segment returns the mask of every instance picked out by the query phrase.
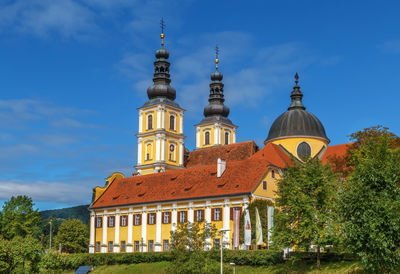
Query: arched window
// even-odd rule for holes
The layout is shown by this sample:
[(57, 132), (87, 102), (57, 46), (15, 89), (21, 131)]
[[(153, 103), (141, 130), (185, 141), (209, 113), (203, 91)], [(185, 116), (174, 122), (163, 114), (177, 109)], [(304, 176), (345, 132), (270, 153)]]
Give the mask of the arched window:
[(176, 146), (174, 144), (170, 144), (169, 147), (169, 160), (171, 161), (175, 161), (176, 150)]
[(147, 116), (147, 129), (149, 130), (153, 128), (153, 114), (152, 116), (151, 114)]
[(229, 132), (225, 132), (225, 145), (228, 145), (229, 143)]
[(151, 160), (152, 158), (152, 144), (147, 144), (146, 147), (146, 159), (145, 157), (146, 161), (148, 160)]
[(170, 115), (170, 120), (169, 122), (170, 130), (175, 130), (175, 117), (174, 115)]
[(204, 145), (209, 145), (210, 143), (210, 132), (206, 131), (208, 132), (205, 132), (204, 143)]

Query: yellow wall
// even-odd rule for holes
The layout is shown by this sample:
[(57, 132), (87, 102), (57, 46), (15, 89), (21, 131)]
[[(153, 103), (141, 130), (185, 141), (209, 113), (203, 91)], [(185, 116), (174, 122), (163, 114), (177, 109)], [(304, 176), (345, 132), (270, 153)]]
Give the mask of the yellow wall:
[[(156, 109), (151, 109), (153, 110), (147, 110), (143, 112), (143, 116), (142, 131), (143, 132), (145, 133), (150, 132), (155, 130), (157, 126), (157, 114)], [(153, 122), (152, 129), (148, 130), (148, 116), (151, 115), (153, 116)]]
[(311, 157), (313, 157), (321, 150), (323, 146), (327, 147), (328, 143), (329, 142), (320, 139), (312, 138), (287, 138), (283, 139), (277, 140), (271, 142), (278, 145), (282, 145), (284, 148), (298, 158), (297, 153), (297, 147), (300, 143), (304, 141), (308, 143), (311, 147)]
[[(208, 125), (201, 126), (200, 135), (200, 148), (209, 147), (214, 145), (214, 128), (212, 124)], [(205, 145), (204, 140), (205, 142), (204, 136), (206, 131), (209, 131), (210, 133), (210, 143), (209, 145)]]
[[(155, 162), (156, 156), (156, 144), (155, 139), (149, 139), (151, 140), (147, 140), (142, 143), (142, 163), (145, 164), (151, 164)], [(149, 144), (151, 144), (152, 148), (152, 152), (149, 160), (146, 160), (146, 156), (148, 147), (146, 146)], [(153, 137), (155, 138), (155, 136), (150, 136)]]
[[(174, 133), (179, 134), (180, 130), (180, 118), (181, 118), (180, 114), (174, 111), (172, 111), (167, 108), (166, 110), (165, 121), (165, 129), (170, 132)], [(171, 114), (175, 115), (175, 130), (170, 130), (170, 116)]]
[[(275, 198), (276, 196), (275, 192), (278, 190), (277, 187), (277, 180), (281, 179), (277, 169), (273, 169), (275, 170), (275, 179), (271, 177), (271, 168), (270, 170), (269, 168), (267, 173), (263, 178), (257, 187), (254, 191), (253, 194), (259, 196), (269, 198)], [(267, 190), (263, 190), (263, 181), (267, 181)]]
[[(178, 139), (167, 139), (166, 142), (165, 155), (165, 159), (166, 163), (173, 165), (179, 165), (179, 155), (180, 151)], [(175, 148), (174, 152), (170, 152), (170, 146), (172, 143), (175, 147)], [(172, 161), (169, 160), (169, 154), (172, 153)]]

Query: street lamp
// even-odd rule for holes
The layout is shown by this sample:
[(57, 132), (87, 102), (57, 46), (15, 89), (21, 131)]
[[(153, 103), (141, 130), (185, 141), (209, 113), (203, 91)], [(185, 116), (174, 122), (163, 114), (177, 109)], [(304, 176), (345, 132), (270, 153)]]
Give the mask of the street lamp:
[(224, 233), (230, 231), (230, 229), (228, 228), (226, 229), (221, 229), (219, 230), (221, 234), (221, 242), (220, 246), (221, 252), (221, 272), (219, 273), (223, 274), (223, 237)]
[(231, 262), (230, 265), (233, 266), (233, 274), (235, 274), (235, 263)]

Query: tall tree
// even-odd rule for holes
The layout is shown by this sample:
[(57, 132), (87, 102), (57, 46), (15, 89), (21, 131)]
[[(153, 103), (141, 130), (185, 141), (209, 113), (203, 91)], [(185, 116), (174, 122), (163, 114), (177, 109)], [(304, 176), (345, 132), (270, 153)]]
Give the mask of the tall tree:
[(70, 253), (79, 253), (88, 251), (89, 237), (89, 229), (87, 225), (83, 224), (80, 220), (76, 219), (70, 219), (63, 222), (59, 227), (57, 236), (55, 238), (55, 242), (57, 246), (60, 244), (62, 245), (62, 251)]
[(349, 249), (360, 256), (365, 269), (374, 272), (390, 272), (400, 265), (400, 150), (394, 142), (397, 138), (384, 129), (376, 134), (371, 134), (370, 130), (366, 128), (366, 132), (360, 132), (352, 135), (360, 149), (351, 151), (351, 163), (354, 167), (354, 171), (346, 184), (341, 197), (341, 211), (343, 219), (343, 229), (346, 243)]
[(278, 183), (278, 187), (276, 205), (279, 210), (275, 216), (275, 225), (273, 233), (273, 243), (280, 247), (291, 247), (295, 246), (308, 250), (312, 244), (316, 247), (316, 259), (317, 267), (320, 268), (320, 255), (321, 247), (333, 243), (337, 232), (337, 224), (335, 223), (337, 210), (337, 190), (338, 182), (335, 175), (332, 171), (330, 166), (326, 165), (322, 165), (318, 158), (308, 160), (304, 163), (298, 163), (289, 168), (283, 173), (283, 177)]
[(20, 196), (13, 197), (3, 205), (3, 208), (0, 221), (1, 233), (5, 239), (11, 239), (17, 236), (25, 237), (28, 236), (37, 236), (40, 232), (40, 226), (41, 218), (37, 210), (33, 210), (33, 204), (32, 199), (26, 196)]

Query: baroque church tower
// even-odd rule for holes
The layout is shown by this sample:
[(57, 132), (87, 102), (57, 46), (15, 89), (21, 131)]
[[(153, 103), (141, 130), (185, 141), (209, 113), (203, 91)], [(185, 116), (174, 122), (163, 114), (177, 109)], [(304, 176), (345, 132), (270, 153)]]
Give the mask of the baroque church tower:
[(224, 105), (224, 84), (222, 83), (223, 75), (218, 70), (219, 59), (218, 58), (218, 47), (216, 47), (216, 57), (215, 61), (216, 67), (216, 71), (211, 74), (211, 78), (209, 98), (209, 104), (204, 109), (204, 115), (205, 117), (199, 124), (195, 125), (196, 129), (196, 149), (209, 147), (219, 145), (226, 145), (236, 143), (236, 132), (237, 126), (232, 123), (228, 117), (230, 109)]
[(169, 53), (164, 47), (163, 21), (162, 23), (161, 43), (161, 48), (157, 50), (155, 56), (153, 85), (148, 88), (147, 92), (149, 100), (139, 109), (139, 130), (137, 135), (138, 141), (138, 152), (136, 170), (142, 175), (161, 172), (167, 170), (183, 168), (184, 160), (184, 139), (183, 128), (184, 110), (174, 101), (176, 97), (176, 91), (170, 84), (170, 72)]

